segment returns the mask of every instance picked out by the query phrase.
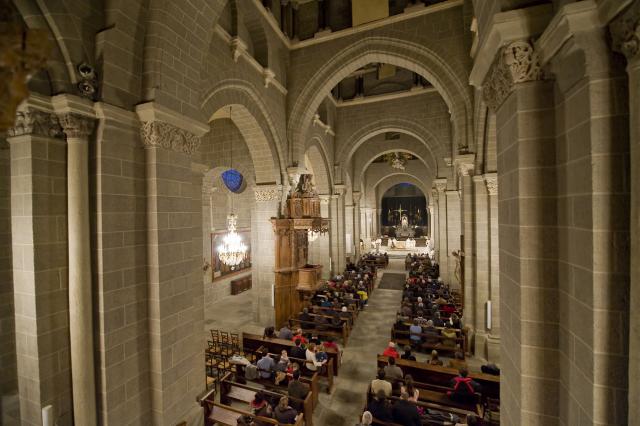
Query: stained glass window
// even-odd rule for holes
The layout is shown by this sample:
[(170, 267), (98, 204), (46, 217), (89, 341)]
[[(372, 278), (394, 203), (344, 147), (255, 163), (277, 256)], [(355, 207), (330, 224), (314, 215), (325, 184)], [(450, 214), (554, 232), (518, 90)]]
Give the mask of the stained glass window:
[(238, 171), (234, 169), (229, 169), (222, 173), (222, 177), (223, 181), (228, 189), (232, 192), (237, 193), (242, 190), (243, 182), (243, 178), (242, 174)]

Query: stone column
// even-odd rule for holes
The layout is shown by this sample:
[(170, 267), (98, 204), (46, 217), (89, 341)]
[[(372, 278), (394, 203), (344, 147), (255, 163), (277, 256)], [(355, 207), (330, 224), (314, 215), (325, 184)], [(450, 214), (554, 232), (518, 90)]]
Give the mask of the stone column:
[(62, 425), (72, 425), (72, 397), (70, 363), (67, 253), (66, 150), (63, 133), (58, 120), (51, 107), (47, 111), (28, 107), (18, 112), (15, 128), (9, 130), (7, 140), (10, 146), (11, 176), (11, 232), (17, 371), (20, 411), (20, 425), (42, 426), (41, 409), (47, 405), (53, 405), (53, 417)]
[(282, 188), (277, 185), (256, 185), (255, 190), (256, 201), (251, 219), (252, 249), (252, 264), (253, 306), (256, 322), (264, 326), (274, 325), (275, 319), (275, 310), (273, 302), (273, 294), (275, 282), (274, 268), (275, 264), (275, 235), (270, 219), (278, 216), (282, 194)]
[(469, 154), (456, 157), (454, 164), (458, 177), (459, 194), (461, 194), (460, 210), (461, 228), (461, 233), (464, 238), (464, 246), (460, 247), (464, 255), (464, 311), (465, 325), (469, 327), (473, 330), (477, 323), (476, 319), (478, 310), (476, 305), (475, 274), (474, 276), (475, 264), (475, 253), (474, 249), (475, 237), (475, 214), (474, 207), (475, 201), (474, 186), (472, 181), (472, 177), (474, 168), (474, 155)]
[(330, 248), (331, 270), (331, 276), (336, 275), (339, 271), (338, 267), (339, 249), (339, 236), (338, 232), (339, 228), (338, 221), (338, 196), (332, 193), (329, 197), (329, 207), (330, 229)]
[(614, 50), (624, 54), (627, 60), (628, 91), (629, 95), (630, 147), (630, 253), (630, 295), (629, 342), (628, 350), (629, 356), (628, 383), (628, 419), (640, 419), (640, 413), (640, 352), (640, 291), (640, 233), (640, 47), (640, 1), (636, 1), (610, 24)]
[(437, 238), (435, 242), (435, 246), (437, 253), (437, 259), (440, 269), (440, 274), (443, 279), (448, 276), (448, 260), (447, 221), (447, 201), (445, 196), (445, 192), (447, 183), (447, 179), (437, 179), (434, 183), (436, 189), (437, 199), (437, 214), (438, 222), (436, 223), (437, 231)]
[(147, 259), (150, 392), (150, 423), (157, 425), (169, 425), (181, 422), (195, 423), (202, 410), (194, 400), (203, 389), (202, 364), (204, 360), (202, 349), (204, 323), (203, 314), (204, 289), (202, 284), (201, 213), (193, 213), (201, 209), (201, 185), (196, 184), (192, 164), (192, 154), (198, 150), (201, 136), (209, 130), (209, 126), (173, 112), (158, 108), (152, 102), (135, 107), (141, 122), (141, 139), (145, 149), (146, 177), (146, 230)]
[[(444, 277), (445, 282), (450, 284), (453, 288), (457, 288), (461, 290), (459, 281), (455, 276), (456, 267), (460, 267), (451, 252), (460, 250), (460, 238), (462, 234), (461, 223), (462, 225), (461, 208), (461, 199), (459, 190), (445, 190), (446, 210), (446, 224), (447, 242), (445, 255), (447, 259), (447, 264), (448, 268), (443, 272), (441, 267), (441, 273)], [(468, 314), (465, 311), (465, 320)]]
[[(355, 207), (352, 203), (351, 205), (345, 205), (345, 256), (353, 257), (355, 253), (355, 221), (356, 223), (355, 214)], [(346, 238), (347, 233), (351, 238), (350, 245)]]
[(488, 106), (496, 111), (499, 175), (500, 298), (501, 330), (501, 417), (504, 424), (539, 425), (541, 418), (549, 418), (550, 425), (557, 422), (559, 404), (556, 397), (549, 401), (548, 395), (559, 394), (557, 338), (547, 338), (558, 335), (557, 244), (557, 231), (547, 225), (556, 223), (556, 208), (553, 197), (556, 193), (556, 182), (554, 146), (553, 83), (541, 80), (542, 74), (534, 48), (528, 41), (515, 41), (500, 49), (498, 57), (483, 84), (483, 95)]
[(337, 222), (338, 226), (337, 231), (338, 241), (337, 239), (338, 255), (336, 266), (338, 273), (342, 273), (346, 266), (346, 217), (345, 198), (346, 188), (342, 185), (333, 185), (337, 196), (336, 200), (337, 206)]
[(95, 118), (72, 113), (65, 113), (60, 116), (60, 121), (67, 140), (67, 190), (69, 293), (69, 320), (74, 424), (97, 425), (95, 374), (93, 334), (93, 308), (90, 231), (89, 226), (89, 190), (88, 155), (89, 137), (95, 128)]
[(487, 302), (490, 296), (489, 285), (489, 266), (490, 261), (489, 242), (488, 203), (487, 193), (484, 178), (476, 175), (472, 177), (473, 182), (474, 200), (473, 204), (475, 221), (474, 244), (473, 251), (475, 259), (475, 266), (473, 271), (475, 291), (474, 294), (476, 315), (474, 329), (475, 327), (475, 356), (488, 359), (486, 347), (486, 343), (488, 331), (486, 320), (487, 316), (486, 311)]
[(354, 233), (355, 257), (354, 262), (356, 261), (360, 254), (361, 225), (361, 210), (360, 206), (361, 194), (360, 192), (353, 192), (354, 214)]
[(486, 183), (488, 222), (488, 253), (489, 267), (488, 272), (489, 294), (488, 298), (492, 301), (491, 312), (492, 319), (487, 340), (487, 360), (496, 363), (500, 361), (500, 281), (499, 258), (499, 236), (498, 232), (499, 228), (498, 213), (498, 180), (496, 173), (484, 174), (485, 185)]
[(379, 224), (380, 224), (379, 209), (375, 208), (371, 208), (371, 220), (372, 238), (376, 238), (380, 235), (380, 231)]
[[(317, 243), (319, 264), (323, 265), (323, 278), (329, 278), (330, 274), (330, 242), (330, 232), (318, 236)], [(320, 201), (321, 217), (326, 218), (330, 218), (329, 203), (330, 197), (326, 195), (320, 195)]]

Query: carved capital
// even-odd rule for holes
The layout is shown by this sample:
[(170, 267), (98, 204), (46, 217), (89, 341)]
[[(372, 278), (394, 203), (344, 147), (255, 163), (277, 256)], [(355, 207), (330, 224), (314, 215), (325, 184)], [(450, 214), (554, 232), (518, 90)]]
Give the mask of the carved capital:
[(352, 196), (354, 204), (359, 202), (361, 198), (362, 193), (358, 191), (354, 191), (352, 194)]
[(282, 196), (282, 188), (279, 186), (258, 186), (254, 188), (255, 199), (259, 202), (280, 201)]
[(515, 84), (530, 81), (543, 80), (543, 72), (540, 66), (539, 59), (532, 43), (528, 41), (521, 40), (512, 42), (502, 47), (497, 56), (483, 84), (483, 98), (488, 107), (495, 111), (499, 108), (511, 92)]
[(11, 137), (27, 135), (37, 135), (51, 138), (64, 139), (64, 134), (62, 128), (56, 114), (31, 108), (17, 112), (14, 127), (8, 129), (7, 134)]
[(493, 175), (491, 176), (486, 176), (484, 177), (487, 188), (487, 191), (489, 195), (496, 195), (498, 190), (498, 183), (497, 176)]
[(60, 123), (64, 132), (68, 138), (87, 138), (94, 130), (96, 121), (95, 118), (83, 115), (70, 113), (66, 113), (59, 116)]
[(234, 62), (237, 62), (240, 56), (247, 53), (247, 44), (242, 40), (238, 37), (233, 37), (230, 43), (231, 54)]
[(447, 186), (447, 182), (446, 179), (439, 179), (434, 182), (434, 184), (436, 189), (438, 193), (441, 193), (445, 191)]
[(629, 62), (637, 57), (640, 49), (640, 2), (636, 1), (631, 4), (626, 10), (621, 13), (610, 23), (609, 28), (612, 38), (612, 46), (613, 50), (624, 54)]
[(319, 197), (321, 204), (325, 204), (325, 205), (329, 204), (330, 198), (331, 200), (331, 195), (327, 194), (320, 194)]
[(435, 188), (433, 188), (431, 192), (431, 199), (435, 201), (437, 201), (439, 198), (439, 193), (437, 189)]
[(159, 121), (148, 121), (142, 123), (141, 130), (141, 134), (143, 145), (148, 148), (153, 147), (161, 147), (165, 149), (184, 153), (190, 155), (194, 153), (199, 147), (201, 142), (200, 138), (192, 133), (165, 122)]

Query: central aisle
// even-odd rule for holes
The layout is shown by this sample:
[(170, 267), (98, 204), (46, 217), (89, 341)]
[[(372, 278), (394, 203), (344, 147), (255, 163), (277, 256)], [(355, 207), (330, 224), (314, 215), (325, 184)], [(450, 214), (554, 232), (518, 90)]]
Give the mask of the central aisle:
[[(386, 290), (376, 288), (369, 300), (368, 305), (358, 317), (349, 339), (348, 346), (344, 349), (339, 377), (337, 377), (332, 394), (320, 393), (320, 403), (314, 415), (314, 424), (335, 426), (352, 425), (356, 423), (361, 414), (364, 407), (367, 387), (376, 374), (376, 355), (384, 350), (389, 341), (391, 328), (395, 320), (395, 316), (401, 302), (402, 292), (397, 290)], [(404, 266), (404, 259), (390, 259), (389, 266), (380, 272), (376, 286), (384, 273), (405, 273)]]

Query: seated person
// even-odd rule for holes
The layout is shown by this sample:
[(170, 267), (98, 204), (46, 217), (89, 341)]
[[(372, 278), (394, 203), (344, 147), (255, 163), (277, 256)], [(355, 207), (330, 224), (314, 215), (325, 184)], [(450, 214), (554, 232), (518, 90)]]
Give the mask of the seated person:
[(292, 339), (293, 342), (295, 343), (299, 341), (302, 345), (306, 345), (308, 343), (307, 339), (303, 336), (301, 328), (296, 329), (296, 330)]
[(442, 340), (442, 345), (445, 346), (455, 347), (456, 343), (457, 333), (455, 329), (446, 327), (442, 331), (442, 335), (447, 338)]
[(275, 418), (279, 423), (286, 424), (294, 424), (296, 420), (298, 413), (295, 409), (289, 406), (289, 400), (287, 396), (280, 397), (280, 399), (278, 404), (273, 412)]
[(372, 380), (370, 388), (372, 393), (376, 396), (379, 392), (383, 392), (389, 398), (392, 394), (392, 384), (386, 380), (386, 376), (383, 369), (379, 369), (376, 379)]
[(295, 344), (295, 346), (294, 347), (290, 349), (290, 356), (294, 358), (303, 359), (305, 359), (306, 354), (306, 350), (301, 346), (302, 342), (302, 339), (297, 339), (299, 340), (294, 340)]
[(395, 348), (395, 343), (393, 342), (389, 342), (388, 347), (383, 351), (382, 355), (391, 358), (397, 358), (400, 356), (399, 355)]
[(265, 379), (271, 379), (275, 370), (276, 363), (266, 352), (261, 359), (257, 361), (257, 366), (259, 370), (259, 377)]
[(449, 391), (448, 394), (451, 400), (463, 403), (472, 403), (476, 401), (475, 394), (480, 391), (480, 385), (469, 377), (468, 376), (468, 370), (462, 367), (459, 371), (459, 375), (452, 379), (451, 383), (452, 391)]
[(305, 364), (306, 368), (312, 372), (318, 371), (318, 368), (324, 366), (327, 361), (326, 357), (323, 361), (318, 360), (316, 352), (317, 352), (316, 346), (314, 343), (310, 343), (306, 351), (306, 355), (305, 357), (308, 362)]
[(393, 418), (391, 408), (386, 394), (383, 390), (379, 390), (367, 405), (367, 409), (376, 420), (386, 422), (392, 422)]
[(433, 326), (433, 321), (428, 320), (425, 328), (424, 329), (424, 334), (426, 334), (425, 339), (425, 343), (429, 345), (436, 345), (440, 343), (440, 339), (439, 338), (440, 334), (438, 329)]
[(308, 309), (304, 307), (303, 311), (298, 317), (299, 320), (304, 322), (305, 323), (301, 323), (301, 328), (309, 329), (313, 329), (314, 328), (314, 324), (310, 324), (313, 322), (313, 318), (309, 313)]
[[(258, 390), (255, 395), (253, 400), (250, 403), (250, 407), (251, 411), (254, 415), (268, 418), (272, 418), (272, 411), (271, 407), (268, 403), (264, 393)], [(270, 423), (260, 421), (256, 419), (253, 424), (257, 426), (268, 426)]]
[[(288, 395), (293, 398), (300, 400), (304, 400), (307, 396), (310, 390), (309, 385), (300, 381), (300, 369), (293, 371), (292, 378), (289, 382), (287, 387)], [(303, 409), (301, 402), (292, 400), (291, 405), (299, 411)]]
[(433, 322), (435, 327), (444, 327), (445, 325), (445, 324), (444, 320), (441, 319), (440, 312), (435, 312), (434, 315)]
[(384, 367), (385, 377), (390, 380), (402, 380), (403, 376), (403, 373), (401, 368), (397, 366), (395, 362), (395, 358), (391, 357), (388, 360), (388, 365)]
[(396, 401), (393, 406), (392, 411), (393, 422), (405, 426), (420, 426), (422, 425), (420, 416), (415, 403), (409, 401), (409, 395), (404, 391), (401, 395), (400, 400)]
[(435, 349), (431, 351), (431, 357), (429, 361), (428, 362), (429, 365), (443, 366), (443, 361), (439, 359), (439, 355), (437, 351)]
[(419, 398), (419, 389), (414, 386), (412, 376), (410, 375), (406, 375), (403, 383), (400, 389), (402, 394), (406, 392), (409, 396), (409, 401), (417, 402)]
[(279, 330), (278, 334), (278, 338), (287, 340), (291, 340), (293, 337), (293, 333), (291, 329), (290, 330), (290, 325), (291, 324), (287, 323)]
[(411, 347), (407, 345), (407, 346), (404, 347), (404, 352), (401, 356), (401, 359), (413, 361), (416, 361), (416, 357), (413, 355), (411, 351), (412, 351)]
[(411, 342), (414, 346), (419, 344), (422, 340), (422, 327), (418, 324), (418, 319), (414, 319), (413, 324), (410, 326), (409, 330), (410, 334), (410, 340)]

